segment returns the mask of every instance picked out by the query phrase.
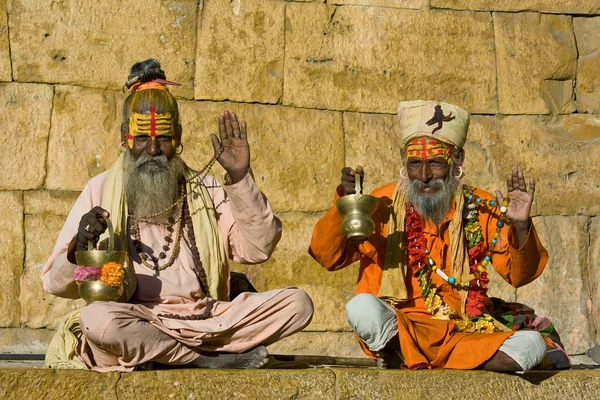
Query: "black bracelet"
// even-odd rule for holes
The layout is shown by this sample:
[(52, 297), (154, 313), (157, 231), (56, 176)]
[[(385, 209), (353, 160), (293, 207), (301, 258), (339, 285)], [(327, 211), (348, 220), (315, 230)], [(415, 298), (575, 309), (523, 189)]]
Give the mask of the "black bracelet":
[(86, 249), (88, 248), (88, 245), (86, 244), (82, 244), (79, 240), (79, 234), (77, 233), (75, 237), (76, 239), (76, 243), (80, 246)]

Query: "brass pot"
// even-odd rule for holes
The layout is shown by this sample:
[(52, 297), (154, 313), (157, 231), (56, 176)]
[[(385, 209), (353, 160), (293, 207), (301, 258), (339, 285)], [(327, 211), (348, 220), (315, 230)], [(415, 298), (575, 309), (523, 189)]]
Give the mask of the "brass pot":
[(336, 201), (336, 206), (339, 211), (344, 217), (340, 228), (343, 234), (351, 241), (360, 242), (367, 240), (369, 236), (373, 234), (375, 229), (375, 224), (371, 216), (377, 208), (379, 203), (379, 198), (368, 195), (363, 195), (360, 185), (360, 180), (357, 176), (355, 187), (356, 191), (355, 195), (348, 195), (341, 198)]
[[(109, 262), (115, 262), (124, 265), (127, 257), (127, 252), (123, 251), (114, 251), (114, 244), (115, 240), (113, 226), (109, 218), (105, 218), (107, 225), (109, 235), (108, 250), (95, 250), (93, 243), (88, 241), (88, 251), (76, 251), (75, 256), (77, 264), (82, 267), (101, 266)], [(123, 291), (123, 283), (118, 287), (107, 286), (103, 281), (83, 281), (78, 282), (79, 286), (78, 290), (80, 295), (88, 304), (95, 301), (115, 301), (120, 297)]]
[(103, 281), (99, 280), (93, 281), (82, 281), (78, 283), (78, 290), (81, 297), (89, 304), (96, 301), (115, 301), (119, 299), (122, 294), (124, 289), (122, 283), (119, 287), (106, 285)]

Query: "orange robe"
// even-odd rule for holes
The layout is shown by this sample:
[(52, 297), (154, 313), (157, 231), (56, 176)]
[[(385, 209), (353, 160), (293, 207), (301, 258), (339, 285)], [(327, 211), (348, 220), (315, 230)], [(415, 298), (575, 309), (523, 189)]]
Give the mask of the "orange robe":
[[(492, 357), (505, 340), (513, 332), (475, 333), (455, 332), (453, 321), (432, 319), (421, 296), (419, 281), (408, 268), (406, 281), (408, 300), (396, 308), (401, 349), (407, 365), (411, 369), (438, 368), (474, 369)], [(322, 266), (331, 271), (336, 271), (360, 260), (360, 268), (356, 293), (369, 293), (378, 296), (384, 262), (392, 193), (395, 187), (395, 182), (375, 190), (372, 195), (380, 198), (379, 205), (373, 216), (376, 227), (375, 232), (367, 241), (360, 243), (350, 242), (341, 232), (340, 227), (343, 217), (334, 205), (317, 223), (314, 230), (309, 252)], [(498, 273), (510, 284), (516, 288), (530, 283), (542, 273), (548, 257), (532, 225), (524, 246), (518, 249), (518, 238), (507, 223), (501, 230), (501, 237), (494, 249), (491, 262)], [(448, 276), (452, 275), (449, 259), (450, 255), (449, 224), (455, 211), (454, 203), (439, 228), (430, 221), (423, 221), (423, 230), (431, 256), (435, 262)], [(460, 315), (461, 305), (459, 292), (433, 272), (431, 278), (444, 302)], [(481, 207), (477, 216), (482, 230), (484, 245), (488, 248), (496, 229), (499, 214), (493, 214), (485, 207)], [(472, 193), (484, 199), (494, 199), (492, 195), (476, 188)], [(371, 357), (377, 356), (361, 342), (364, 352)], [(337, 190), (334, 201), (344, 193), (341, 185)]]

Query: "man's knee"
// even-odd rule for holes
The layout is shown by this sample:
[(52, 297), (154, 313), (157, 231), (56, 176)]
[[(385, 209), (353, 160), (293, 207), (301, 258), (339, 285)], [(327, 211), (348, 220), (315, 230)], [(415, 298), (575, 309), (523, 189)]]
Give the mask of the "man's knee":
[(392, 308), (372, 294), (363, 293), (357, 295), (348, 302), (346, 306), (346, 312), (348, 321), (352, 328), (371, 350), (378, 351), (382, 349), (398, 332), (398, 326), (395, 312)]
[(374, 295), (367, 293), (361, 293), (354, 296), (346, 305), (346, 313), (349, 324), (354, 328), (360, 324), (368, 324), (368, 325), (381, 323), (380, 322), (382, 315), (388, 313), (384, 303)]
[(104, 337), (106, 332), (114, 318), (110, 309), (109, 303), (101, 302), (95, 302), (86, 306), (81, 312), (79, 320), (80, 320), (80, 325), (82, 332), (89, 341), (99, 346), (103, 346)]
[(310, 297), (304, 290), (298, 289), (285, 289), (289, 291), (288, 293), (290, 306), (290, 310), (293, 314), (293, 318), (301, 325), (305, 327), (311, 322), (314, 312), (314, 308), (313, 303)]
[(527, 371), (540, 363), (546, 354), (547, 346), (545, 341), (540, 333), (536, 331), (531, 331), (525, 330), (523, 331), (517, 331), (505, 341), (499, 349), (510, 357), (521, 366), (523, 371)]

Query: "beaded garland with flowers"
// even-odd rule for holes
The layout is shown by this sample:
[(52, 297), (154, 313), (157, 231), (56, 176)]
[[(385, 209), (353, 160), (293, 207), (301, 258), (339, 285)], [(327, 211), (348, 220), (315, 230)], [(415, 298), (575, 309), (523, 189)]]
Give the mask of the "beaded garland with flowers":
[[(494, 320), (491, 316), (491, 302), (487, 294), (487, 285), (489, 281), (486, 270), (491, 261), (492, 250), (496, 245), (500, 236), (499, 230), (505, 225), (501, 219), (497, 224), (497, 229), (487, 251), (484, 244), (482, 232), (478, 220), (478, 210), (482, 205), (493, 208), (498, 207), (497, 200), (485, 200), (473, 195), (471, 188), (464, 186), (463, 191), (466, 198), (465, 204), (466, 212), (464, 231), (468, 246), (470, 273), (468, 281), (462, 282), (459, 278), (449, 277), (437, 267), (428, 253), (426, 240), (423, 234), (421, 218), (411, 205), (407, 205), (406, 223), (407, 237), (407, 247), (409, 267), (418, 278), (422, 297), (429, 312), (434, 319), (451, 320), (455, 323), (455, 329), (462, 332), (481, 333), (490, 333), (496, 331)], [(438, 289), (432, 282), (430, 275), (434, 272), (450, 284), (468, 290), (466, 305), (467, 318), (462, 319), (448, 306), (444, 302), (438, 293)], [(502, 213), (506, 212), (506, 202), (500, 207)]]

